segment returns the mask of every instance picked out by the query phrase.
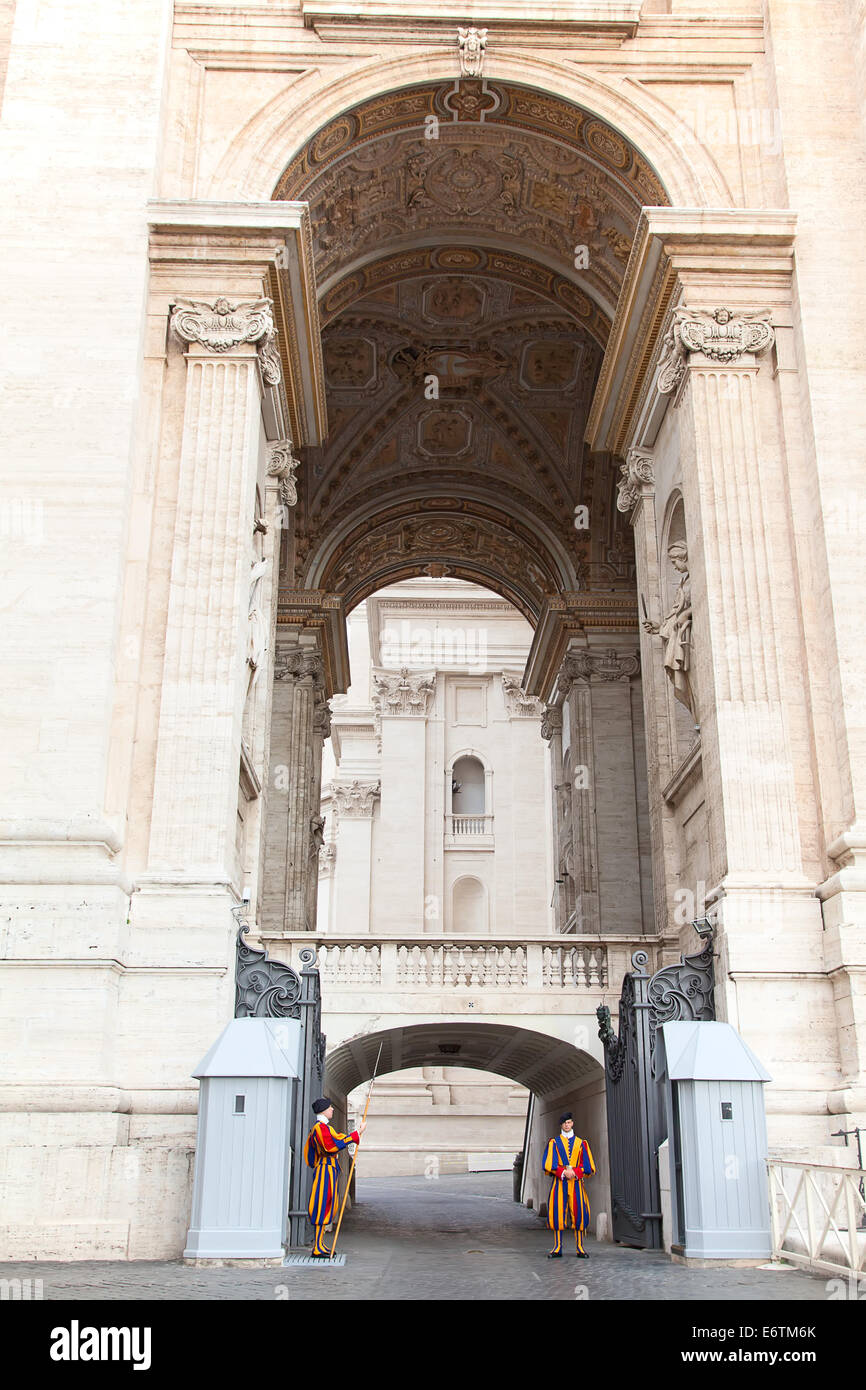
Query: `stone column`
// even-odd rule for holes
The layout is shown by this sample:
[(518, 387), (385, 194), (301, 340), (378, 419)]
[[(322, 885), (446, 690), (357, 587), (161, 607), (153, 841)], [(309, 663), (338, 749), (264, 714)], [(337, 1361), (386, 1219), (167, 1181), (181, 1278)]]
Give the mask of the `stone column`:
[[(814, 968), (818, 914), (813, 883), (804, 870), (782, 661), (788, 594), (778, 592), (779, 574), (772, 566), (769, 537), (780, 514), (776, 495), (777, 457), (763, 442), (759, 398), (759, 359), (775, 342), (769, 314), (722, 307), (712, 310), (677, 308), (658, 383), (660, 393), (677, 393), (682, 413), (681, 457), (693, 609), (693, 677), (697, 691), (710, 840), (711, 885), (707, 895), (722, 930), (719, 946), (729, 980), (716, 992), (719, 1012), (737, 1022), (737, 993), (730, 974)], [(784, 958), (779, 956), (780, 930), (784, 924)]]
[(145, 891), (155, 885), (205, 883), (235, 890), (240, 886), (235, 847), (241, 726), (249, 676), (247, 662), (249, 564), (260, 432), (261, 371), (280, 371), (272, 360), (274, 332), (269, 300), (235, 304), (218, 299), (212, 304), (179, 302), (172, 315), (171, 328), (189, 346), (186, 357), (186, 386), (175, 533), (172, 560), (147, 872), (140, 880)]
[(550, 760), (550, 784), (553, 794), (552, 814), (554, 862), (553, 866), (556, 891), (554, 902), (554, 918), (557, 931), (565, 931), (571, 909), (566, 892), (565, 874), (571, 845), (570, 816), (570, 788), (565, 784), (562, 762), (562, 731), (563, 719), (561, 705), (549, 704), (544, 707), (541, 724), (541, 737), (549, 744)]
[(374, 807), (380, 792), (380, 781), (364, 782), (356, 779), (346, 784), (334, 783), (332, 804), (338, 821), (338, 857), (335, 883), (336, 899), (334, 918), (335, 930), (342, 933), (370, 933), (372, 875), (372, 834)]
[(391, 888), (386, 900), (390, 906), (378, 925), (385, 934), (420, 933), (424, 931), (426, 789), (425, 784), (427, 721), (435, 690), (435, 672), (422, 673), (403, 668), (400, 672), (377, 670), (372, 674), (376, 693), (373, 702), (381, 728), (382, 754), (381, 830), (383, 844), (400, 843), (407, 851), (388, 865)]
[(640, 854), (631, 703), (631, 679), (639, 673), (639, 660), (634, 652), (600, 651), (574, 647), (566, 654), (557, 681), (567, 713), (571, 784), (566, 795), (570, 796), (573, 856), (583, 932), (632, 932), (644, 930), (641, 889)]
[[(674, 772), (674, 732), (671, 726), (666, 678), (655, 638), (640, 627), (642, 690), (645, 717), (650, 829), (652, 849), (655, 929), (662, 936), (670, 934), (672, 928), (678, 857), (676, 824), (663, 794)], [(631, 449), (620, 469), (617, 499), (618, 510), (630, 514), (635, 546), (637, 589), (647, 606), (647, 613), (660, 613), (662, 588), (658, 545), (653, 456), (646, 449)]]
[(294, 643), (279, 646), (274, 673), (275, 686), (272, 718), (269, 816), (262, 904), (262, 939), (314, 930), (319, 852), (323, 843), (323, 826), (320, 814), (322, 744), (330, 729), (323, 677), (323, 662), (313, 637), (303, 635)]

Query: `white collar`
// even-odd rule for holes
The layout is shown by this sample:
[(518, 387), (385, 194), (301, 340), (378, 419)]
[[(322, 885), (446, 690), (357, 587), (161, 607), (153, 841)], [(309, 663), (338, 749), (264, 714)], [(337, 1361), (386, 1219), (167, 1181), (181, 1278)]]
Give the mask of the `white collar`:
[(575, 1137), (574, 1131), (568, 1132), (560, 1131), (560, 1137), (564, 1139), (569, 1140), (574, 1139)]
[(317, 1123), (323, 1123), (330, 1126), (330, 1121), (326, 1115), (321, 1114), (316, 1116)]

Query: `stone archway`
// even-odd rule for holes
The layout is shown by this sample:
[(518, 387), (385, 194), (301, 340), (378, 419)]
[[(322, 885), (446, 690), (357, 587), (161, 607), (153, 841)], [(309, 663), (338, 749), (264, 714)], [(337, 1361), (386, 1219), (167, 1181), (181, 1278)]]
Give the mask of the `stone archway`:
[(453, 1017), (426, 1021), (388, 1020), (388, 1025), (346, 1038), (329, 1052), (326, 1064), (326, 1089), (342, 1122), (347, 1124), (346, 1095), (372, 1079), (378, 1058), (378, 1077), (411, 1067), (440, 1066), (447, 1059), (465, 1069), (506, 1077), (528, 1088), (532, 1096), (524, 1139), (523, 1199), (537, 1210), (546, 1196), (548, 1183), (542, 1171), (543, 1145), (555, 1130), (556, 1117), (564, 1108), (574, 1111), (576, 1132), (589, 1138), (598, 1169), (594, 1179), (594, 1214), (610, 1210), (604, 1075), (597, 1038), (587, 1039), (586, 1049), (573, 1045), (574, 1028), (569, 1019), (551, 1020), (551, 1031), (543, 1032), (543, 1020), (458, 1020)]

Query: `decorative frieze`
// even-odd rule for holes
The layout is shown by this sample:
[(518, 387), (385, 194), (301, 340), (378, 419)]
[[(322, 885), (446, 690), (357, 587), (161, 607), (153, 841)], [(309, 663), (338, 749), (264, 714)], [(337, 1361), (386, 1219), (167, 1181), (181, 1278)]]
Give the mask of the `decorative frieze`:
[(538, 718), (542, 711), (541, 703), (538, 698), (526, 694), (518, 679), (506, 673), (502, 673), (502, 683), (508, 717)]
[(355, 779), (349, 784), (333, 783), (332, 796), (337, 819), (350, 818), (364, 819), (372, 817), (375, 799), (380, 795), (380, 781), (365, 782)]
[(620, 478), (618, 482), (617, 509), (622, 512), (631, 512), (641, 497), (655, 488), (654, 467), (652, 457), (638, 449), (630, 449), (625, 462), (620, 468)]
[(285, 506), (294, 506), (297, 502), (296, 471), (300, 465), (293, 453), (293, 442), (290, 438), (269, 444), (269, 461), (267, 467), (267, 476), (278, 480), (280, 500)]
[(281, 380), (280, 359), (275, 343), (276, 334), (271, 299), (262, 299), (234, 304), (225, 297), (219, 297), (213, 303), (179, 299), (172, 308), (170, 327), (185, 343), (198, 343), (214, 354), (226, 353), (246, 343), (256, 345), (263, 377), (268, 386), (277, 386)]
[(670, 394), (678, 388), (684, 376), (690, 355), (698, 353), (713, 362), (724, 365), (735, 364), (746, 354), (759, 354), (771, 346), (775, 339), (768, 310), (736, 314), (725, 306), (712, 310), (679, 308), (675, 310), (672, 324), (664, 342), (657, 390), (662, 394)]

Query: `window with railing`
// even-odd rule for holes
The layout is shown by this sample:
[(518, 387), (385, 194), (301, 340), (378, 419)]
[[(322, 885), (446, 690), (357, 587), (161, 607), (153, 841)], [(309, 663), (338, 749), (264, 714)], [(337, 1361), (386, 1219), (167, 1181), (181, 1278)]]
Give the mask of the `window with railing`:
[(493, 833), (493, 817), (489, 805), (489, 775), (479, 757), (468, 754), (458, 757), (453, 763), (450, 774), (450, 811), (446, 813), (446, 838), (463, 843), (483, 837), (491, 837)]

